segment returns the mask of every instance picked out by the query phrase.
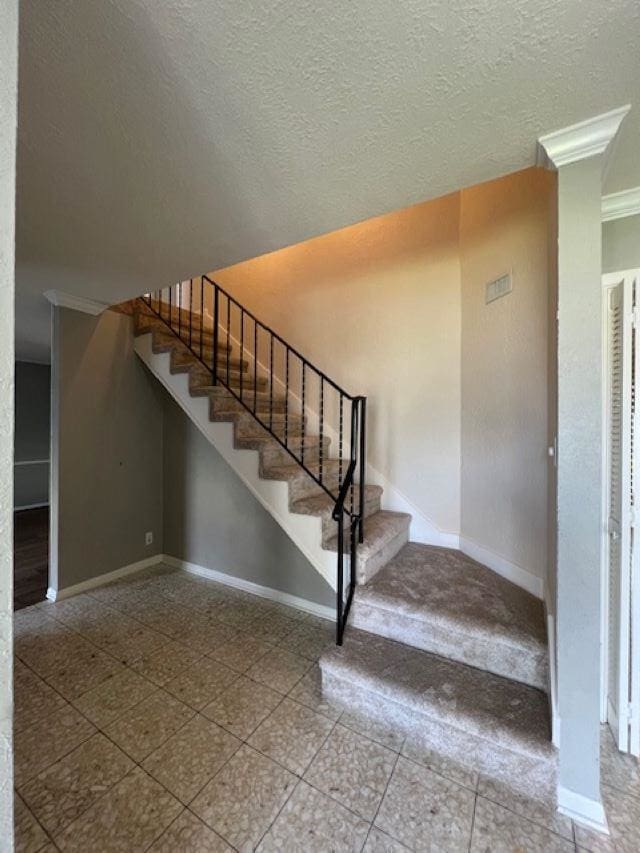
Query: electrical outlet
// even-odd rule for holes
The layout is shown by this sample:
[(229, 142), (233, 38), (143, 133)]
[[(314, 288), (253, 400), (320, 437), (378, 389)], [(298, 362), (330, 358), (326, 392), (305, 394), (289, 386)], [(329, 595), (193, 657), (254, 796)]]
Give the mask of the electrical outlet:
[(154, 532), (150, 531), (145, 533), (145, 545), (148, 546), (152, 544), (153, 544), (153, 533)]

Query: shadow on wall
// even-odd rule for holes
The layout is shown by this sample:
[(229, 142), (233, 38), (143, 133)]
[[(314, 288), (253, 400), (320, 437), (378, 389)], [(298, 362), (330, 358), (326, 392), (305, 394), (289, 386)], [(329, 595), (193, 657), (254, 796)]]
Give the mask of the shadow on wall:
[(164, 396), (164, 456), (163, 460), (164, 492), (164, 550), (168, 555), (332, 608), (335, 602), (333, 591), (234, 472), (168, 394)]

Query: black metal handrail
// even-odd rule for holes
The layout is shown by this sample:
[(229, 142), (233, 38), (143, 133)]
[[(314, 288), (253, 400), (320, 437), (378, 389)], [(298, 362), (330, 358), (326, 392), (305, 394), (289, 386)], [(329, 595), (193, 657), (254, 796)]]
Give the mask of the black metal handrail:
[[(205, 275), (147, 294), (142, 300), (161, 319), (210, 373), (213, 387), (220, 385), (235, 398), (333, 501), (332, 518), (337, 524), (337, 643), (341, 644), (354, 592), (356, 580), (357, 544), (362, 543), (365, 502), (366, 398), (349, 394), (213, 280)], [(349, 577), (345, 588), (344, 522), (349, 524)], [(333, 433), (338, 443), (338, 459), (327, 458), (329, 433)], [(317, 419), (317, 435), (312, 442), (307, 430), (307, 412)], [(350, 410), (350, 428), (348, 438), (348, 460), (343, 459), (346, 450), (345, 407)], [(234, 345), (240, 350), (237, 366), (232, 367), (231, 353)], [(283, 389), (278, 397), (277, 386)], [(261, 357), (268, 361), (268, 369)]]

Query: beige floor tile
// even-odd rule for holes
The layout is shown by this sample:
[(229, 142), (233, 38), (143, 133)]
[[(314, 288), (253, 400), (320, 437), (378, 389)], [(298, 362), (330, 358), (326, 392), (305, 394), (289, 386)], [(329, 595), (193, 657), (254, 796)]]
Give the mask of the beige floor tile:
[(197, 715), (142, 762), (144, 769), (185, 804), (189, 803), (222, 766), (241, 746), (241, 741), (211, 721)]
[(273, 645), (265, 640), (255, 638), (247, 634), (238, 634), (237, 636), (213, 650), (210, 656), (238, 672), (243, 673), (260, 660), (265, 654), (273, 649)]
[(555, 802), (542, 802), (524, 796), (511, 790), (503, 783), (480, 776), (477, 792), (483, 797), (501, 805), (520, 816), (530, 820), (569, 840), (573, 840), (573, 828), (571, 819), (558, 812)]
[(62, 853), (131, 853), (145, 850), (157, 839), (179, 814), (183, 807), (179, 802), (139, 767), (135, 767), (131, 772), (84, 813), (80, 818), (70, 825), (56, 841)]
[(122, 664), (105, 653), (97, 649), (93, 648), (85, 653), (73, 655), (60, 667), (46, 676), (46, 681), (63, 696), (70, 700), (76, 698), (104, 681), (111, 676), (124, 670)]
[(188, 620), (184, 625), (176, 639), (183, 644), (195, 650), (206, 654), (232, 639), (237, 635), (237, 630), (233, 627), (192, 611)]
[(257, 617), (247, 628), (247, 633), (254, 637), (263, 639), (273, 643), (278, 643), (296, 627), (297, 623), (287, 615), (283, 613), (271, 610), (260, 614)]
[(601, 779), (602, 783), (622, 791), (627, 794), (640, 797), (640, 761), (628, 754), (623, 754), (618, 750), (608, 726), (604, 726), (602, 731), (600, 752), (601, 770)]
[(376, 826), (395, 839), (415, 850), (459, 851), (467, 849), (470, 840), (475, 796), (472, 792), (434, 773), (426, 768), (400, 757), (388, 786), (375, 821)]
[(337, 720), (341, 715), (343, 708), (323, 695), (322, 690), (322, 681), (320, 668), (316, 663), (302, 678), (289, 693), (290, 698), (333, 720)]
[(488, 848), (494, 853), (512, 853), (517, 850), (526, 853), (572, 853), (575, 849), (573, 842), (563, 838), (536, 824), (478, 795), (475, 812), (471, 853), (485, 853)]
[(43, 770), (70, 752), (95, 733), (96, 728), (75, 709), (68, 704), (46, 717), (39, 720), (27, 728), (15, 734), (14, 743), (14, 784), (19, 788)]
[(617, 853), (617, 849), (614, 841), (611, 835), (607, 835), (600, 833), (574, 822), (575, 835), (575, 839), (578, 851), (583, 851), (583, 853)]
[(405, 853), (411, 849), (406, 847), (399, 842), (393, 839), (375, 827), (371, 827), (367, 841), (363, 849), (363, 853)]
[(222, 839), (193, 814), (185, 809), (182, 813), (150, 848), (148, 853), (233, 853), (233, 849)]
[(201, 711), (205, 716), (214, 721), (241, 739), (246, 740), (254, 731), (261, 722), (266, 719), (282, 700), (282, 695), (243, 676), (238, 676), (237, 680), (218, 695)]
[(239, 851), (251, 851), (276, 817), (296, 783), (296, 777), (280, 766), (244, 744), (222, 769), (207, 785), (191, 804), (191, 809), (215, 831)]
[(638, 853), (640, 849), (640, 797), (630, 796), (603, 783), (601, 789), (610, 831), (619, 853)]
[(421, 742), (419, 738), (410, 736), (402, 743), (401, 754), (408, 758), (449, 779), (463, 786), (475, 791), (478, 783), (478, 774), (476, 770), (469, 766), (437, 752), (428, 745)]
[(58, 762), (41, 773), (20, 790), (23, 798), (41, 824), (54, 839), (67, 826), (77, 818), (111, 787), (127, 774), (134, 766), (133, 761), (101, 734), (96, 734)]
[(296, 774), (303, 775), (333, 727), (333, 721), (289, 699), (285, 699), (259, 727), (247, 741), (257, 749), (280, 763)]
[(110, 632), (95, 644), (122, 663), (127, 664), (143, 656), (148, 655), (167, 644), (169, 638), (165, 635), (131, 620), (131, 622), (126, 631), (116, 633)]
[(193, 664), (203, 656), (201, 652), (197, 652), (179, 643), (171, 641), (159, 649), (134, 661), (130, 665), (132, 669), (159, 686), (163, 686)]
[(175, 733), (195, 715), (193, 710), (162, 690), (158, 690), (150, 696), (105, 727), (104, 732), (129, 755), (139, 763)]
[(392, 726), (386, 724), (375, 717), (361, 710), (345, 710), (340, 719), (340, 723), (356, 732), (365, 736), (396, 752), (401, 752), (405, 739), (404, 734)]
[(65, 700), (43, 680), (17, 659), (14, 662), (14, 732), (19, 732), (41, 719), (45, 718), (67, 704)]
[(306, 623), (299, 623), (279, 641), (280, 646), (301, 656), (317, 661), (323, 652), (335, 642), (335, 630), (333, 625), (329, 624), (322, 626)]
[(177, 698), (199, 711), (211, 701), (238, 677), (237, 673), (215, 660), (206, 657), (199, 660), (166, 684), (165, 689)]
[(312, 666), (311, 661), (280, 648), (274, 648), (258, 660), (246, 673), (249, 677), (274, 689), (284, 694), (288, 693), (302, 677)]
[(285, 851), (293, 853), (326, 853), (330, 851), (356, 853), (361, 850), (369, 828), (369, 824), (307, 784), (301, 781), (257, 849), (262, 853), (271, 853), (277, 851)]
[(265, 606), (260, 602), (254, 602), (239, 600), (229, 600), (222, 603), (212, 611), (212, 615), (215, 620), (223, 623), (239, 630), (249, 631), (250, 627), (259, 616), (263, 615), (266, 611)]
[(45, 626), (39, 629), (37, 635), (31, 634), (17, 638), (14, 644), (14, 651), (17, 656), (41, 677), (46, 679), (51, 674), (64, 667), (67, 662), (77, 656), (85, 656), (97, 650), (87, 640), (55, 620), (47, 620), (54, 627)]
[(367, 821), (373, 821), (397, 759), (396, 753), (338, 724), (333, 730), (304, 775), (305, 780)]
[(98, 727), (102, 728), (157, 690), (157, 687), (131, 670), (126, 668), (105, 679), (102, 683), (73, 700), (73, 704)]
[(48, 841), (47, 835), (37, 821), (32, 813), (19, 795), (14, 794), (14, 831), (15, 853), (39, 853)]

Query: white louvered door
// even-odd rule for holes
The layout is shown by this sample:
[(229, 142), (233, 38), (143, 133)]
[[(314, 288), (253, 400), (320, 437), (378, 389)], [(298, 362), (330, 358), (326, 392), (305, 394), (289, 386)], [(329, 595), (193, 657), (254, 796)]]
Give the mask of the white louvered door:
[(606, 643), (607, 647), (606, 702), (607, 718), (621, 751), (628, 751), (639, 738), (631, 736), (632, 716), (632, 692), (639, 689), (637, 673), (631, 674), (638, 665), (632, 654), (632, 580), (638, 557), (633, 548), (633, 487), (634, 383), (635, 363), (638, 359), (633, 323), (634, 309), (634, 279), (624, 274), (605, 277), (607, 316), (605, 345), (607, 349), (606, 406), (607, 487), (605, 559), (608, 591)]

